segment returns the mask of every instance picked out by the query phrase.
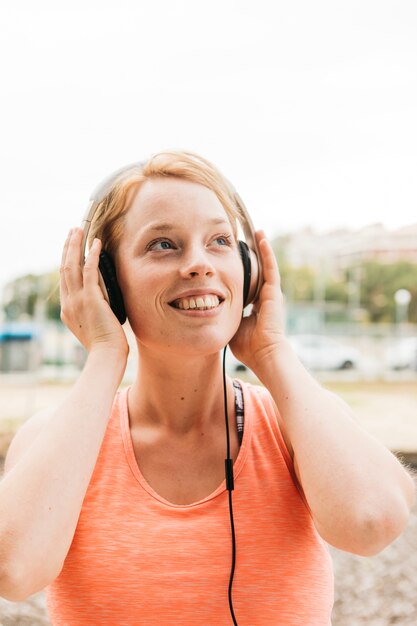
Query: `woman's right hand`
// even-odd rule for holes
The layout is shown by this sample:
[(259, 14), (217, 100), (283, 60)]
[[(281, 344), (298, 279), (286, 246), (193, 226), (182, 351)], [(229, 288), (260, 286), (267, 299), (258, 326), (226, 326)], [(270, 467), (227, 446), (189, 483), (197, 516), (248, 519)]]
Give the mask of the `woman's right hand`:
[(99, 273), (98, 266), (101, 249), (101, 240), (95, 239), (83, 267), (80, 261), (83, 230), (79, 228), (75, 228), (70, 231), (64, 246), (60, 271), (60, 285), (61, 319), (82, 344), (88, 352), (105, 349), (116, 350), (127, 358), (129, 348), (123, 328), (111, 309), (102, 292), (99, 282)]

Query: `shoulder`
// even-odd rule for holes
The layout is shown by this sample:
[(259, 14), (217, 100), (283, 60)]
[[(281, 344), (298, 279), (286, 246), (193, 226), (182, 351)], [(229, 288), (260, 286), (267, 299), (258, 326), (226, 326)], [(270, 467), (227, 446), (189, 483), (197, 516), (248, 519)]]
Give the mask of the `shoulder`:
[(52, 417), (54, 409), (45, 409), (36, 413), (25, 422), (19, 429), (15, 435), (9, 447), (6, 457), (4, 470), (6, 474), (20, 459), (36, 438), (39, 433)]

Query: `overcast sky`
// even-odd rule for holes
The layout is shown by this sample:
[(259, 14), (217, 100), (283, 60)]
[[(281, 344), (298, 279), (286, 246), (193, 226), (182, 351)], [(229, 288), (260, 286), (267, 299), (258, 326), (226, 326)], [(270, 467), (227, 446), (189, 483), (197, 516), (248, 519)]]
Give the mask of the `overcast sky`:
[(54, 0), (2, 0), (0, 7), (0, 54), (2, 59), (0, 152), (2, 181), (0, 186), (1, 232), (0, 286), (23, 273), (47, 271), (59, 265), (63, 242), (70, 227), (80, 223), (91, 190), (111, 171), (166, 147), (195, 150), (216, 163), (236, 187), (250, 211), (255, 225), (273, 236), (308, 225), (324, 231), (341, 225), (356, 228), (379, 220), (392, 229), (417, 221), (417, 2), (413, 0), (258, 0), (254, 2), (231, 0), (74, 0), (65, 3)]

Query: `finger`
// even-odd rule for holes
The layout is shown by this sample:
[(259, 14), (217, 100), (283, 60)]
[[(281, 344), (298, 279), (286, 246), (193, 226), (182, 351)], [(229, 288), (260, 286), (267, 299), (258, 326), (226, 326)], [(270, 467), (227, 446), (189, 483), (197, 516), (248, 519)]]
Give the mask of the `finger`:
[(72, 229), (70, 229), (64, 244), (61, 260), (60, 271), (60, 296), (61, 302), (63, 296), (67, 294), (68, 291), (65, 278), (65, 274), (63, 270), (66, 262), (67, 253), (72, 232)]
[(98, 268), (99, 264), (99, 258), (101, 250), (102, 244), (100, 240), (96, 238), (93, 242), (91, 249), (90, 249), (84, 265), (83, 272), (83, 276), (84, 286), (88, 288), (96, 286), (99, 284), (99, 272)]
[(66, 238), (63, 249), (61, 260), (61, 266), (64, 265), (67, 252), (70, 238), (72, 233), (72, 229), (70, 229)]
[(276, 286), (280, 286), (280, 276), (278, 266), (274, 252), (264, 232), (261, 230), (255, 233), (256, 238), (261, 255), (263, 273), (265, 282)]
[(82, 231), (78, 228), (74, 228), (71, 232), (65, 257), (63, 264), (61, 267), (61, 272), (64, 276), (64, 279), (68, 292), (74, 291), (82, 287), (82, 272), (80, 264), (80, 250)]

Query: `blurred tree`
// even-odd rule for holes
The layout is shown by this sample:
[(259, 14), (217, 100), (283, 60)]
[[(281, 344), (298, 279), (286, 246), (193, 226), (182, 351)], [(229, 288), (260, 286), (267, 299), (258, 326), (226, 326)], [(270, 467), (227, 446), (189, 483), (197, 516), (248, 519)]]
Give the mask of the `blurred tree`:
[(344, 304), (348, 304), (348, 284), (346, 280), (338, 278), (330, 278), (326, 281), (325, 288), (325, 300), (328, 302), (338, 302)]
[(362, 306), (368, 311), (370, 322), (395, 322), (395, 311), (396, 307), (394, 295), (398, 289), (407, 289), (411, 295), (411, 299), (408, 311), (408, 320), (413, 323), (417, 323), (417, 264), (401, 261), (390, 264), (384, 264), (373, 261), (368, 261), (362, 265), (360, 292)]
[(47, 319), (60, 320), (59, 285), (59, 271), (54, 271), (40, 275), (29, 274), (18, 278), (6, 285), (3, 292), (2, 305), (5, 314), (6, 320), (18, 320), (24, 318), (32, 318), (36, 317), (36, 312), (42, 309), (43, 313)]
[(317, 299), (317, 285), (321, 283), (323, 299), (326, 303), (338, 303), (349, 308), (353, 314), (357, 310), (366, 311), (366, 319), (371, 322), (395, 322), (395, 301), (394, 294), (399, 289), (407, 289), (411, 295), (411, 300), (408, 309), (408, 320), (413, 323), (417, 323), (417, 264), (404, 261), (400, 261), (393, 263), (382, 263), (378, 261), (369, 261), (349, 267), (339, 275), (330, 273), (320, 277), (317, 270), (310, 267), (293, 267), (289, 264), (286, 252), (287, 238), (281, 237), (272, 242), (273, 248), (278, 261), (281, 276), (282, 288), (288, 302), (312, 302)]
[(312, 268), (306, 267), (293, 267), (285, 264), (280, 267), (282, 290), (289, 302), (300, 302), (313, 301), (315, 296), (316, 274)]

